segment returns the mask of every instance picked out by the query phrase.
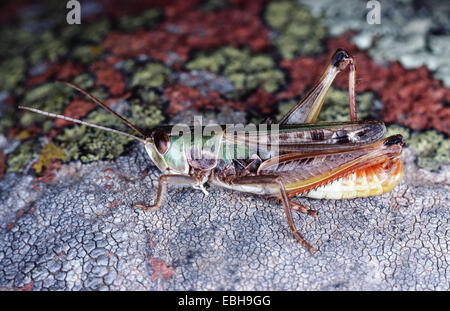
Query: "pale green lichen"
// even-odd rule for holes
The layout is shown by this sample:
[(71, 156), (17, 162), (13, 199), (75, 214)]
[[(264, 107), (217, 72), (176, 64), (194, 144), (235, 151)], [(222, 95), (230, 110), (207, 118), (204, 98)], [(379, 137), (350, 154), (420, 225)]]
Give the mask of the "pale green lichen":
[(406, 146), (410, 146), (410, 142), (411, 134), (409, 129), (405, 127), (395, 124), (391, 124), (387, 126), (386, 127), (386, 132), (385, 137), (388, 137), (393, 135), (400, 134), (402, 135), (406, 143)]
[(234, 86), (235, 91), (226, 95), (229, 97), (236, 98), (248, 92), (253, 91), (260, 87), (269, 92), (276, 92), (285, 82), (284, 73), (277, 68), (275, 62), (269, 55), (263, 54), (259, 54), (255, 55), (251, 54), (249, 49), (238, 49), (231, 47), (223, 47), (212, 53), (201, 53), (193, 60), (185, 66), (191, 70), (198, 70), (202, 69), (222, 75), (227, 76)]
[(450, 164), (450, 139), (446, 138), (443, 134), (435, 130), (419, 131), (412, 131), (407, 128), (397, 125), (388, 125), (386, 136), (397, 134), (401, 134), (404, 138), (406, 143), (406, 147), (412, 148), (417, 154), (417, 165), (425, 169), (433, 171), (438, 171), (442, 165), (446, 165)]
[(146, 103), (155, 103), (159, 100), (159, 96), (158, 93), (150, 88), (139, 88), (137, 91), (138, 101), (137, 103), (141, 102)]
[(30, 51), (29, 57), (31, 64), (35, 65), (42, 61), (46, 61), (53, 62), (57, 60), (61, 56), (65, 54), (68, 50), (67, 44), (60, 39), (56, 38), (54, 34), (50, 31), (46, 31), (35, 37), (39, 37), (33, 41), (33, 47)]
[(450, 140), (445, 138), (444, 135), (434, 130), (428, 130), (428, 131), (413, 134), (410, 141), (410, 146), (417, 152), (418, 156), (418, 165), (426, 169), (431, 170), (437, 170), (443, 165), (450, 164)]
[[(322, 111), (321, 112), (318, 117), (318, 122), (341, 122), (350, 120), (350, 113), (348, 91), (344, 90), (339, 90), (331, 87), (325, 99)], [(364, 92), (366, 93), (357, 94), (356, 98), (358, 119), (361, 120), (369, 118), (374, 119), (378, 118), (378, 114), (374, 100), (375, 98), (372, 92)]]
[(19, 145), (15, 151), (8, 155), (7, 160), (7, 172), (22, 172), (30, 162), (34, 158), (38, 155), (36, 151), (38, 144), (35, 140), (29, 140), (24, 142)]
[(275, 116), (275, 120), (278, 121), (280, 121), (295, 105), (299, 102), (296, 100), (286, 100), (288, 101), (283, 101), (279, 103), (278, 107), (278, 111), (279, 113)]
[(164, 116), (162, 114), (161, 109), (157, 106), (153, 104), (147, 104), (140, 103), (136, 104), (131, 104), (131, 116), (130, 121), (134, 124), (139, 128), (144, 130), (149, 129), (159, 124), (164, 120)]
[(65, 44), (84, 42), (84, 43), (97, 44), (101, 42), (105, 36), (109, 31), (111, 24), (108, 19), (103, 19), (99, 21), (94, 23), (86, 23), (81, 27), (72, 25), (68, 25), (62, 29), (61, 34), (61, 38), (67, 43)]
[(98, 87), (90, 92), (91, 96), (92, 95), (99, 100), (103, 102), (110, 98), (110, 94), (108, 92), (106, 87)]
[[(126, 146), (132, 139), (124, 136), (80, 125), (74, 125), (76, 126), (64, 128), (64, 132), (60, 135), (56, 137), (64, 151), (65, 161), (80, 160), (83, 162), (88, 162), (105, 159), (113, 159), (122, 154)], [(133, 98), (129, 100), (131, 105), (130, 110), (132, 114), (124, 116), (132, 123), (145, 132), (147, 130), (162, 122), (164, 118), (161, 111), (156, 102), (156, 98), (151, 102), (144, 103), (140, 98)], [(96, 110), (88, 114), (84, 121), (127, 132), (136, 135), (136, 133), (121, 122), (112, 115), (107, 112), (100, 110)]]
[(14, 90), (19, 83), (24, 77), (26, 65), (26, 63), (23, 57), (18, 56), (4, 61), (0, 64), (0, 89), (6, 91), (10, 92)]
[(91, 88), (95, 85), (95, 81), (94, 76), (88, 73), (84, 73), (77, 76), (73, 79), (73, 83), (78, 86), (85, 90), (87, 90)]
[[(36, 108), (44, 111), (61, 114), (64, 106), (70, 102), (72, 93), (72, 89), (60, 83), (45, 83), (27, 91), (23, 99), (20, 103), (21, 105)], [(42, 128), (46, 132), (51, 124), (48, 117), (30, 112), (24, 112), (19, 121), (22, 127), (26, 128), (35, 123), (45, 123), (48, 125)]]
[(140, 28), (150, 28), (154, 26), (159, 20), (161, 16), (161, 12), (156, 9), (151, 9), (145, 11), (139, 15), (131, 16), (124, 16), (120, 18), (119, 25), (119, 29), (126, 31), (134, 31)]
[(156, 91), (152, 89), (146, 88), (139, 88), (134, 96), (128, 100), (131, 106), (131, 115), (129, 119), (133, 124), (144, 131), (150, 129), (159, 124), (164, 120), (159, 101), (160, 101), (160, 97)]
[(161, 87), (167, 82), (171, 82), (171, 72), (169, 68), (159, 63), (152, 63), (141, 64), (134, 64), (131, 68), (134, 72), (131, 81), (131, 87), (138, 86), (147, 88), (152, 87)]
[(103, 50), (104, 49), (100, 46), (96, 45), (80, 45), (75, 48), (72, 52), (72, 57), (76, 60), (82, 63), (88, 64), (93, 62), (101, 58)]
[[(104, 159), (113, 159), (123, 152), (126, 144), (130, 142), (132, 138), (81, 125), (77, 125), (70, 128), (65, 128), (63, 133), (56, 138), (60, 141), (60, 146), (63, 148), (65, 161), (80, 160), (83, 162), (89, 162)], [(106, 112), (96, 110), (90, 113), (84, 120), (88, 122), (125, 131), (129, 130), (125, 126), (112, 115)]]
[(292, 59), (299, 56), (315, 54), (321, 52), (323, 48), (322, 41), (326, 34), (325, 28), (321, 23), (319, 19), (312, 16), (309, 11), (293, 1), (275, 1), (268, 4), (264, 15), (267, 22), (272, 28), (278, 32), (278, 36), (273, 43), (279, 50), (282, 56), (287, 59)]
[(12, 127), (15, 124), (14, 119), (16, 113), (15, 108), (14, 110), (12, 106), (7, 105), (3, 103), (0, 103), (0, 133), (4, 135), (6, 135), (6, 133), (7, 129)]

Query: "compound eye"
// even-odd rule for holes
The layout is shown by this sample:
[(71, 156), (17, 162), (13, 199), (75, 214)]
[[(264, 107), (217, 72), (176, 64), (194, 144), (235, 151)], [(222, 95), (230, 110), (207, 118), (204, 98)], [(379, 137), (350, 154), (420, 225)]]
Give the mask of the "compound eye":
[(166, 132), (159, 131), (154, 133), (153, 138), (155, 145), (158, 151), (161, 155), (164, 155), (167, 151), (169, 149), (170, 143), (170, 139)]

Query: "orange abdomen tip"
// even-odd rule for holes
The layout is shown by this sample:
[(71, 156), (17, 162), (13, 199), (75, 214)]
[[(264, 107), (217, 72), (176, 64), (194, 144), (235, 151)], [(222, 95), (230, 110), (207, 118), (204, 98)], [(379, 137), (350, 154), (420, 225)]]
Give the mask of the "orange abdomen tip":
[(305, 194), (306, 197), (320, 199), (349, 199), (354, 198), (380, 195), (391, 191), (401, 180), (403, 176), (403, 166), (400, 158), (396, 158), (379, 164), (357, 170), (328, 184), (319, 187)]

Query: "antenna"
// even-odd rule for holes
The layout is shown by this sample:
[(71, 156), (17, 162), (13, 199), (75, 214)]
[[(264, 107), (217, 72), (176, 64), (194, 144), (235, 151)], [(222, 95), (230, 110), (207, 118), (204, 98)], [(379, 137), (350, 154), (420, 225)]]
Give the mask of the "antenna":
[(99, 100), (91, 94), (86, 91), (82, 89), (76, 85), (66, 81), (57, 81), (63, 83), (64, 83), (72, 88), (77, 90), (89, 98), (98, 105), (100, 106), (112, 114), (121, 121), (128, 126), (144, 137), (148, 136), (141, 130), (135, 126), (130, 122), (123, 117), (121, 116)]
[(18, 108), (26, 110), (44, 115), (55, 118), (57, 118), (85, 125), (91, 127), (96, 128), (107, 131), (126, 136), (139, 141), (145, 144), (145, 140), (134, 135), (114, 129), (109, 128), (101, 126), (87, 122), (76, 119), (71, 118), (66, 116), (52, 113), (33, 108), (29, 107), (22, 106), (18, 106)]

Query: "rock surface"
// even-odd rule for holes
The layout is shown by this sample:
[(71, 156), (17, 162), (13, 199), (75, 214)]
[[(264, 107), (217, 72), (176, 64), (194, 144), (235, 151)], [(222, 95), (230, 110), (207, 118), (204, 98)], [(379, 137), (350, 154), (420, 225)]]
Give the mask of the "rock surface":
[(0, 283), (3, 288), (63, 289), (194, 290), (449, 290), (449, 233), (450, 205), (449, 196), (450, 170), (446, 166), (439, 174), (417, 169), (411, 149), (404, 150), (405, 177), (403, 182), (390, 193), (379, 197), (340, 201), (300, 200), (320, 212), (317, 218), (294, 213), (295, 222), (305, 237), (320, 250), (313, 256), (293, 238), (289, 230), (281, 205), (277, 200), (214, 188), (209, 189), (210, 195), (206, 196), (200, 191), (189, 188), (171, 187), (164, 206), (156, 212), (146, 212), (130, 207), (135, 202), (149, 203), (155, 198), (158, 173), (140, 145), (133, 145), (129, 153), (113, 161), (103, 161), (82, 165), (78, 162), (63, 166), (58, 172), (53, 185), (46, 187), (39, 183), (37, 191), (30, 177), (11, 173), (1, 182), (2, 194), (0, 253)]

